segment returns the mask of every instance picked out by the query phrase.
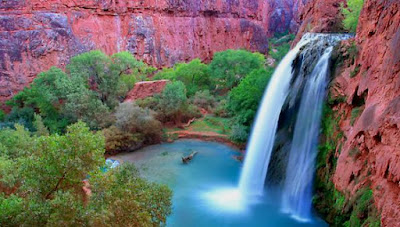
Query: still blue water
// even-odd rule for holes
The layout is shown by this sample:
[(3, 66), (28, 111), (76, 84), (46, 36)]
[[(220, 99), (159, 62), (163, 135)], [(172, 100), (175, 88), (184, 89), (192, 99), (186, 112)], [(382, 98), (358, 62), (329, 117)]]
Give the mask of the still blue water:
[[(321, 220), (315, 217), (313, 222), (305, 223), (298, 222), (286, 214), (280, 213), (280, 195), (279, 190), (265, 189), (264, 196), (260, 197), (248, 204), (243, 204), (238, 201), (237, 194), (230, 191), (215, 194), (215, 191), (237, 188), (242, 164), (232, 157), (239, 154), (238, 151), (228, 146), (217, 143), (194, 140), (180, 140), (170, 144), (154, 145), (135, 152), (123, 154), (113, 157), (125, 161), (133, 162), (139, 169), (143, 177), (155, 182), (167, 184), (173, 191), (173, 213), (167, 218), (167, 226), (178, 227), (197, 226), (201, 227), (244, 226), (277, 226), (281, 227), (290, 226), (328, 226)], [(189, 164), (182, 164), (181, 157), (188, 155), (193, 151), (199, 152)]]

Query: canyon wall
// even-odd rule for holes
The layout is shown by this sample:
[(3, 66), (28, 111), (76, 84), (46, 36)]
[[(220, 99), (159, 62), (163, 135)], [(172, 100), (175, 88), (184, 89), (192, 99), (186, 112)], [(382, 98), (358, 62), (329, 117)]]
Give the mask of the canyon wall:
[[(400, 51), (400, 0), (366, 0), (361, 13), (355, 39), (342, 43), (341, 52), (345, 54), (342, 66), (337, 68), (330, 88), (331, 100), (337, 100), (331, 107), (336, 114), (340, 132), (343, 136), (336, 148), (337, 165), (332, 178), (335, 188), (350, 198), (363, 188), (368, 187), (372, 189), (376, 208), (380, 214), (382, 226), (400, 226)], [(336, 1), (313, 0), (301, 16), (304, 21), (300, 28), (299, 38), (307, 30), (318, 32), (337, 32), (337, 20), (340, 16), (339, 9)], [(354, 54), (354, 58), (348, 56)]]
[(276, 32), (295, 31), (299, 28), (299, 17), (297, 13), (301, 10), (307, 0), (141, 0), (137, 1), (121, 0), (78, 0), (74, 1), (64, 0), (8, 0), (0, 2), (0, 101), (5, 100), (29, 84), (38, 73), (48, 69), (54, 65), (62, 68), (68, 63), (71, 56), (94, 49), (99, 49), (109, 54), (127, 50), (147, 63), (157, 67), (170, 66), (179, 61), (188, 61), (194, 58), (200, 58), (208, 62), (212, 57), (214, 52), (229, 49), (245, 48), (254, 51), (266, 53), (268, 49), (268, 38)]

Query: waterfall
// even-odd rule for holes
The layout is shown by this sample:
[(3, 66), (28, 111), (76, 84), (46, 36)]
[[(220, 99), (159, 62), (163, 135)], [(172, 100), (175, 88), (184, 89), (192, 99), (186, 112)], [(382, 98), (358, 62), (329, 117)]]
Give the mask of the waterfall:
[(289, 158), (282, 197), (282, 210), (301, 220), (309, 220), (311, 211), (312, 183), (313, 179), (315, 158), (317, 153), (317, 147), (322, 105), (325, 96), (329, 67), (329, 61), (333, 47), (341, 40), (348, 39), (351, 35), (325, 34), (316, 34), (306, 33), (301, 40), (284, 58), (275, 71), (265, 93), (255, 121), (247, 149), (239, 184), (239, 192), (245, 196), (258, 196), (263, 194), (266, 175), (268, 170), (275, 140), (280, 115), (284, 105), (292, 106), (300, 100), (300, 106), (294, 128), (293, 139), (289, 151)]
[(297, 119), (286, 172), (286, 176), (283, 193), (282, 206), (283, 212), (292, 214), (296, 218), (305, 221), (311, 219), (311, 210), (312, 184), (314, 172), (314, 164), (317, 152), (318, 140), (322, 108), (327, 82), (328, 69), (330, 57), (333, 47), (327, 48), (315, 67), (306, 83), (301, 100), (300, 108)]
[(280, 112), (288, 94), (289, 87), (292, 76), (292, 63), (300, 51), (301, 48), (311, 41), (311, 36), (307, 35), (302, 38), (302, 39), (283, 59), (275, 71), (269, 84), (258, 111), (249, 142), (240, 179), (239, 184), (239, 188), (243, 195), (262, 195), (269, 162), (274, 142)]

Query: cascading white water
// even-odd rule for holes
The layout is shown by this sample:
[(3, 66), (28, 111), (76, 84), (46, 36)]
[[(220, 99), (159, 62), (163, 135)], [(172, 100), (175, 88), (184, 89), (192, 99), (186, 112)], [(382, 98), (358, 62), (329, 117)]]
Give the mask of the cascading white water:
[[(310, 220), (311, 210), (312, 180), (313, 180), (315, 156), (316, 156), (322, 105), (325, 96), (329, 61), (333, 47), (341, 40), (348, 39), (351, 35), (323, 34), (316, 34), (306, 33), (296, 47), (287, 54), (277, 68), (268, 86), (257, 115), (248, 146), (239, 184), (239, 190), (242, 196), (257, 196), (263, 194), (266, 176), (273, 148), (280, 115), (283, 107), (287, 102), (289, 106), (293, 106), (299, 96), (301, 96), (300, 107), (295, 126), (286, 173), (282, 204), (283, 211), (288, 213), (300, 220)], [(295, 59), (298, 63), (295, 69)]]
[(246, 155), (239, 183), (239, 190), (244, 195), (262, 195), (269, 162), (273, 146), (280, 113), (287, 96), (291, 79), (292, 79), (292, 64), (302, 47), (311, 41), (313, 37), (309, 35), (305, 35), (302, 39), (283, 59), (275, 71), (269, 84), (258, 111), (256, 119), (246, 151)]
[(302, 96), (298, 115), (295, 127), (294, 135), (290, 152), (289, 161), (287, 167), (282, 203), (282, 208), (283, 212), (292, 214), (297, 219), (304, 221), (310, 220), (311, 216), (311, 210), (312, 186), (314, 171), (315, 160), (317, 152), (318, 140), (322, 107), (326, 90), (329, 61), (333, 47), (329, 47), (319, 60), (306, 83)]

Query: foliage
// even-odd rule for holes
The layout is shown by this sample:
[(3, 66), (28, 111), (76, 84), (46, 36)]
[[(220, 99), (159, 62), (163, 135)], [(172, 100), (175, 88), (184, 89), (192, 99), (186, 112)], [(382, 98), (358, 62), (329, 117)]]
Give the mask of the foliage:
[(277, 62), (281, 61), (288, 52), (290, 49), (290, 44), (288, 43), (282, 43), (284, 44), (279, 44), (281, 45), (271, 47), (268, 53), (268, 55), (275, 59)]
[(187, 89), (187, 95), (190, 97), (194, 95), (197, 91), (207, 89), (212, 89), (209, 70), (208, 66), (202, 63), (200, 59), (195, 59), (188, 63), (179, 63), (174, 66), (173, 69), (167, 69), (160, 72), (157, 76), (160, 78), (167, 79), (173, 81), (180, 81), (184, 83)]
[(130, 102), (121, 103), (117, 108), (115, 115), (116, 121), (114, 125), (104, 130), (103, 131), (106, 138), (106, 149), (107, 153), (112, 153), (116, 152), (134, 150), (144, 145), (158, 143), (161, 141), (162, 133), (162, 125), (154, 116), (154, 112), (146, 108), (142, 108), (135, 103)]
[(269, 49), (268, 55), (275, 59), (279, 63), (288, 52), (289, 52), (290, 48), (290, 42), (294, 40), (296, 35), (292, 34), (288, 34), (286, 31), (285, 33), (279, 34), (275, 34), (275, 37), (269, 39), (270, 48)]
[(103, 132), (105, 137), (105, 145), (106, 153), (109, 154), (114, 154), (120, 152), (126, 151), (130, 151), (138, 148), (143, 145), (142, 140), (143, 140), (140, 134), (136, 133), (134, 134), (120, 129), (114, 125), (108, 128), (104, 129), (103, 128)]
[[(99, 171), (104, 162), (104, 136), (99, 132), (93, 134), (84, 123), (79, 122), (68, 127), (65, 135), (54, 134), (49, 136), (30, 136), (29, 132), (17, 125), (16, 130), (8, 129), (0, 130), (0, 176), (2, 193), (0, 195), (0, 226), (107, 226), (113, 225), (120, 226), (159, 226), (165, 223), (167, 215), (171, 213), (171, 192), (167, 187), (147, 182), (139, 177), (137, 171), (133, 166), (125, 164), (104, 174)], [(91, 198), (87, 200), (88, 195), (82, 194), (83, 181), (90, 173)]]
[(39, 136), (47, 136), (49, 135), (49, 131), (48, 130), (44, 124), (41, 116), (37, 114), (35, 114), (34, 117), (35, 121), (34, 119), (33, 125), (36, 130), (35, 134)]
[(228, 107), (228, 103), (226, 99), (221, 99), (216, 105), (215, 109), (214, 110), (214, 114), (218, 117), (229, 117), (229, 112), (227, 111)]
[(0, 121), (4, 121), (4, 120), (6, 116), (5, 112), (2, 110), (0, 110)]
[[(356, 195), (350, 196), (338, 191), (333, 183), (332, 178), (336, 169), (336, 163), (337, 161), (336, 152), (340, 153), (343, 134), (340, 129), (339, 124), (342, 115), (332, 110), (329, 105), (333, 105), (337, 102), (330, 98), (327, 106), (325, 104), (322, 122), (322, 139), (317, 158), (317, 172), (315, 182), (316, 194), (313, 201), (316, 208), (332, 226), (380, 226), (379, 216), (373, 201), (372, 190), (365, 188), (361, 189)], [(356, 156), (359, 151), (356, 149), (350, 152), (350, 156)]]
[(361, 11), (364, 3), (364, 0), (347, 0), (347, 7), (344, 7), (344, 4), (341, 4), (341, 10), (344, 15), (343, 26), (344, 24), (345, 29), (346, 29), (351, 32), (356, 32), (357, 27), (360, 14)]
[(101, 100), (97, 99), (93, 91), (87, 89), (82, 87), (81, 91), (74, 93), (68, 95), (64, 106), (63, 111), (65, 115), (70, 122), (76, 122), (77, 120), (81, 120), (85, 122), (93, 129), (99, 129), (107, 127), (111, 124), (113, 120), (111, 115), (111, 111), (108, 106), (101, 102)]
[(361, 114), (363, 111), (363, 107), (356, 107), (352, 109), (351, 113), (351, 117), (350, 122), (352, 126), (353, 126), (356, 120)]
[(131, 87), (132, 88), (137, 78), (146, 76), (154, 71), (154, 68), (148, 66), (144, 63), (135, 59), (129, 52), (123, 52), (115, 54), (110, 57), (99, 51), (91, 51), (71, 58), (71, 63), (67, 65), (67, 73), (55, 67), (45, 72), (40, 73), (30, 86), (17, 94), (7, 103), (14, 108), (5, 120), (14, 123), (21, 123), (30, 130), (34, 130), (33, 124), (34, 118), (34, 113), (39, 114), (43, 120), (43, 124), (53, 133), (61, 133), (65, 131), (66, 126), (79, 120), (83, 120), (93, 129), (101, 129), (109, 126), (113, 120), (110, 114)]
[(212, 95), (211, 95), (209, 90), (205, 90), (196, 92), (193, 98), (193, 104), (201, 108), (208, 110), (210, 110), (214, 108), (216, 103), (215, 97)]
[(265, 58), (262, 54), (258, 53), (253, 53), (243, 50), (225, 50), (227, 51), (219, 52), (215, 53), (212, 61), (209, 66), (211, 75), (214, 82), (219, 90), (228, 90), (238, 85), (241, 80), (242, 79), (253, 71), (258, 70), (263, 68), (265, 63)]
[[(245, 134), (241, 131), (244, 126), (247, 136), (250, 132), (251, 126), (254, 120), (259, 104), (261, 101), (266, 87), (271, 77), (273, 72), (273, 68), (269, 68), (265, 69), (261, 69), (255, 70), (243, 79), (237, 87), (233, 88), (229, 94), (228, 102), (227, 106), (230, 113), (234, 118), (236, 124), (243, 127), (235, 127), (234, 131), (235, 133), (235, 129), (240, 129), (238, 134), (244, 139), (243, 137)], [(235, 136), (236, 139), (240, 137)], [(245, 142), (246, 140), (240, 140)]]
[(350, 77), (350, 78), (354, 78), (359, 72), (360, 70), (360, 66), (356, 66), (352, 72), (351, 70)]
[(236, 124), (232, 126), (232, 129), (231, 136), (230, 136), (233, 141), (242, 142), (248, 141), (247, 140), (249, 136), (249, 132), (248, 127), (238, 124)]
[(118, 168), (103, 175), (97, 175), (90, 181), (93, 186), (90, 208), (92, 208), (89, 215), (92, 216), (91, 225), (96, 226), (159, 226), (166, 222), (166, 218), (171, 212), (171, 201), (172, 193), (170, 189), (163, 185), (158, 185), (154, 183), (149, 183), (140, 177), (136, 168), (130, 164), (123, 164)]
[(159, 114), (161, 113), (164, 115), (163, 120), (168, 119), (172, 120), (176, 123), (180, 123), (182, 119), (181, 119), (183, 114), (187, 108), (188, 102), (185, 85), (180, 81), (176, 81), (166, 85), (161, 95), (158, 108), (160, 109)]

